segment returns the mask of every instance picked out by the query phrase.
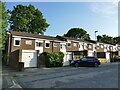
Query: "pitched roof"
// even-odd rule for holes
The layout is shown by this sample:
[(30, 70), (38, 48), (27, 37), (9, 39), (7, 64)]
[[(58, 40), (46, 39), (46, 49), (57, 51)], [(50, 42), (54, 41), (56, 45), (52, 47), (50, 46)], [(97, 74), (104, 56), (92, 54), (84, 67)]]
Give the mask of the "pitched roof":
[(56, 38), (58, 38), (64, 41), (71, 40), (79, 41), (83, 41), (85, 40), (79, 39), (68, 37), (61, 36), (57, 35)]
[(30, 33), (26, 32), (22, 32), (10, 31), (12, 35), (18, 36), (29, 37), (38, 38), (51, 40), (60, 40), (56, 38), (57, 37), (43, 35), (35, 34)]
[(97, 42), (93, 40), (89, 40), (85, 39), (86, 40), (74, 38), (69, 37), (59, 36), (57, 35), (56, 37), (62, 40), (66, 40), (64, 41), (71, 40), (84, 42), (95, 43)]
[(100, 42), (92, 40), (85, 40), (79, 39), (68, 37), (59, 36), (57, 35), (56, 37), (43, 35), (35, 34), (30, 33), (26, 32), (20, 32), (14, 31), (10, 31), (11, 34), (17, 36), (29, 37), (36, 38), (45, 39), (49, 40), (53, 40), (64, 41), (71, 40), (84, 42), (97, 43), (97, 42), (100, 43), (109, 44), (114, 45), (116, 44), (108, 43)]

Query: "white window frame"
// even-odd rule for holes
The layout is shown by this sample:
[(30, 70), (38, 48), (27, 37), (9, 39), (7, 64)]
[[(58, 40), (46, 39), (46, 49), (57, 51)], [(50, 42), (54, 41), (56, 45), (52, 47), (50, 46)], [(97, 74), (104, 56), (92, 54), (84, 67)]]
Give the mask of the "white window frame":
[(110, 46), (110, 50), (114, 49), (112, 48), (114, 47)]
[[(50, 48), (50, 43), (49, 42), (46, 42), (45, 44), (45, 48)], [(46, 44), (48, 43), (49, 45), (49, 47), (46, 47)]]
[(58, 43), (54, 42), (53, 45), (53, 47), (58, 47)]
[(118, 46), (117, 49), (120, 50), (120, 46)]
[[(33, 40), (26, 40), (25, 43), (27, 45), (32, 45), (33, 42), (31, 41)], [(30, 41), (31, 43), (29, 43)]]
[[(21, 38), (14, 38), (14, 46), (19, 46), (21, 45)], [(16, 40), (20, 41), (19, 44), (20, 45), (16, 45), (15, 42)]]
[[(67, 42), (67, 47), (71, 47), (71, 43), (68, 43)], [(68, 46), (68, 44), (70, 44), (70, 46)]]
[[(36, 47), (43, 47), (43, 46), (43, 42), (36, 41)], [(38, 44), (41, 43), (42, 45), (42, 46), (37, 46), (37, 42)]]
[[(66, 45), (64, 44), (60, 44), (60, 49), (63, 49), (63, 50), (66, 49)], [(61, 47), (62, 47), (63, 48), (61, 48)]]
[(92, 47), (89, 43), (88, 48), (92, 48)]
[(100, 47), (103, 48), (104, 48), (104, 45), (101, 44)]
[(77, 47), (77, 43), (73, 43), (73, 46), (76, 47)]

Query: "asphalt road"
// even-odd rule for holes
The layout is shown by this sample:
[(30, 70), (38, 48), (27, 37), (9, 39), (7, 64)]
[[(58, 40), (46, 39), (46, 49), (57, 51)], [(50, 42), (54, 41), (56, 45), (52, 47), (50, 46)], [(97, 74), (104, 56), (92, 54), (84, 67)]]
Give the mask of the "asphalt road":
[(25, 71), (26, 72), (20, 74), (16, 74), (15, 78), (20, 85), (24, 88), (118, 88), (118, 63), (112, 63), (108, 64), (103, 64), (99, 67), (98, 68), (90, 67), (76, 67), (78, 68), (72, 67), (67, 67), (57, 68), (53, 68), (47, 69), (49, 68), (37, 69), (29, 69)]

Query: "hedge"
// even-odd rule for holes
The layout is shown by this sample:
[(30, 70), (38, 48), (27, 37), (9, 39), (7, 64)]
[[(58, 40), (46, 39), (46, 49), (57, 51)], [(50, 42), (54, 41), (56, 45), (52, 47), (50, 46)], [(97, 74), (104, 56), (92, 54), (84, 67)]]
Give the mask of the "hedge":
[(46, 64), (45, 62), (46, 66), (47, 67), (59, 67), (63, 66), (63, 62), (64, 54), (61, 52), (46, 52), (42, 53), (45, 55), (45, 60)]

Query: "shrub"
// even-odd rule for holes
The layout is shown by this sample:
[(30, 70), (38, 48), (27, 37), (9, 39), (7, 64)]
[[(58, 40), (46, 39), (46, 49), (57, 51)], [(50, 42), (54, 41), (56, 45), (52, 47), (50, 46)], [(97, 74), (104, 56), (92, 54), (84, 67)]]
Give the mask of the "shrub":
[(114, 59), (115, 62), (120, 62), (120, 56), (115, 56)]
[(45, 52), (42, 54), (44, 54), (46, 58), (45, 59), (46, 63), (46, 67), (59, 67), (63, 66), (63, 62), (64, 54), (61, 52)]

